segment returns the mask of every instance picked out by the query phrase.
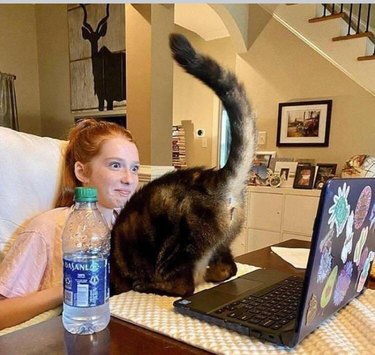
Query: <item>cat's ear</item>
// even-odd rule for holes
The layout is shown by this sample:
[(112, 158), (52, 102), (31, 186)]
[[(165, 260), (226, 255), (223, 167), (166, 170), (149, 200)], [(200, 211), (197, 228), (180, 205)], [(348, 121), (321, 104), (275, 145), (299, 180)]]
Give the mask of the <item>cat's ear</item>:
[(78, 161), (77, 161), (74, 166), (74, 168), (75, 176), (76, 176), (78, 180), (84, 184), (88, 182), (88, 177), (86, 173), (85, 165), (82, 163)]

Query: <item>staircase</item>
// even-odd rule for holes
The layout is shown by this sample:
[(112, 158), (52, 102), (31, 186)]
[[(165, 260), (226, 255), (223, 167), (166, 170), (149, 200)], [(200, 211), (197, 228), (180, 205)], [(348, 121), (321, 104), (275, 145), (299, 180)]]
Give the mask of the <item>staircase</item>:
[(372, 31), (375, 17), (371, 20), (371, 8), (367, 4), (358, 9), (349, 4), (336, 5), (310, 4), (298, 4), (292, 5), (282, 4), (269, 6), (263, 3), (262, 7), (272, 13), (273, 17), (305, 42), (347, 75), (358, 84), (375, 96), (375, 37)]

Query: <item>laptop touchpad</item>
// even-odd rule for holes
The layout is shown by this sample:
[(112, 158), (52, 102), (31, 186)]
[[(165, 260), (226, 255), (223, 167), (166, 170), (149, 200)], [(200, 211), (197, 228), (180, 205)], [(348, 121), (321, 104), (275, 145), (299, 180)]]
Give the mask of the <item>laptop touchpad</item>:
[(234, 295), (236, 296), (248, 291), (254, 290), (260, 286), (264, 283), (259, 281), (247, 280), (242, 278), (238, 278), (223, 284), (219, 285), (216, 289), (216, 290), (227, 294)]

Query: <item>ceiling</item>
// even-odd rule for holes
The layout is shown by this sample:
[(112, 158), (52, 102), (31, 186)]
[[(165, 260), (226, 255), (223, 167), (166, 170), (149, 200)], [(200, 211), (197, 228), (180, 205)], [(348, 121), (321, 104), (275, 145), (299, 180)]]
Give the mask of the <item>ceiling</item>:
[(174, 23), (197, 34), (206, 41), (217, 39), (229, 36), (229, 33), (219, 16), (212, 8), (209, 4), (175, 4), (174, 14), (175, 18)]

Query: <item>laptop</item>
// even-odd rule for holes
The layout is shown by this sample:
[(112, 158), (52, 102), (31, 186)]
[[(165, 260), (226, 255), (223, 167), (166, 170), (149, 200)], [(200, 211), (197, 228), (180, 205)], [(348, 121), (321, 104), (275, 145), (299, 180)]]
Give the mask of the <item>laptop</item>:
[(174, 306), (176, 311), (247, 335), (289, 347), (295, 346), (328, 318), (363, 292), (375, 253), (375, 178), (353, 178), (351, 179), (331, 179), (323, 186), (314, 225), (310, 252), (304, 278), (286, 274), (275, 270), (260, 269), (195, 294), (189, 297), (176, 300)]

